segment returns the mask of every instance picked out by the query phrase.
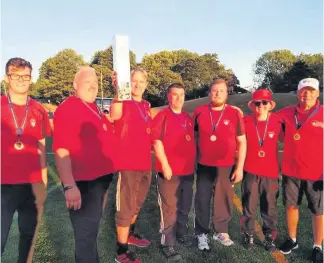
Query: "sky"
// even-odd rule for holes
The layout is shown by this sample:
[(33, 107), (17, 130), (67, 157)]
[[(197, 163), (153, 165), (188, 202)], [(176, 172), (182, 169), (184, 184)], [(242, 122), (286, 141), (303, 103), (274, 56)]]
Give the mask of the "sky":
[(30, 1), (16, 0), (1, 0), (1, 77), (4, 73), (5, 63), (12, 57), (22, 57), (30, 61), (34, 67), (33, 77), (36, 82), (38, 75), (38, 71), (43, 62), (65, 48), (73, 48), (89, 62), (95, 51), (102, 50), (112, 44), (112, 40), (115, 35), (128, 35), (130, 48), (135, 53), (138, 63), (144, 55), (166, 50), (186, 49), (200, 54), (209, 53), (217, 53), (222, 64), (234, 71), (244, 88), (253, 84), (253, 65), (260, 56), (265, 52), (277, 49), (288, 49), (297, 54), (301, 52), (308, 53), (323, 53), (323, 0), (191, 0), (144, 0), (140, 1), (74, 0), (34, 0)]

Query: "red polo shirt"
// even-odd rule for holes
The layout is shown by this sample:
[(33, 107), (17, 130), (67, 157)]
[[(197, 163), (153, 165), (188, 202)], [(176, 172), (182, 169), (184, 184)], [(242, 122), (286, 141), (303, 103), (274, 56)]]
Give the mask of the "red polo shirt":
[[(15, 142), (17, 142), (17, 138), (16, 129), (9, 105), (7, 96), (3, 95), (1, 98), (1, 184), (14, 184), (33, 183), (42, 181), (40, 161), (40, 157), (38, 151), (38, 141), (46, 137), (51, 135), (51, 131), (48, 116), (44, 108), (39, 103), (32, 99), (29, 99), (29, 109), (24, 130), (19, 140), (23, 143), (24, 147), (22, 150), (16, 150), (14, 147)], [(18, 126), (21, 127), (25, 116), (26, 105), (17, 105), (13, 104), (14, 111), (16, 115)]]
[[(116, 134), (119, 140), (119, 148), (118, 169), (121, 170), (140, 171), (151, 170), (152, 169), (151, 148), (151, 124), (152, 120), (150, 112), (150, 103), (144, 100), (142, 102), (130, 101), (123, 101), (123, 113), (121, 119), (115, 121)], [(147, 123), (142, 117), (141, 113), (145, 116), (147, 116)]]
[[(298, 105), (286, 107), (278, 112), (282, 117), (285, 125), (284, 146), (282, 165), (282, 174), (305, 180), (315, 181), (323, 178), (323, 129), (324, 125), (323, 120), (323, 106), (319, 104), (319, 100), (316, 105), (308, 112), (303, 112)], [(295, 120), (295, 112), (297, 112), (298, 122), (303, 123), (302, 127), (297, 130)], [(300, 140), (295, 140), (293, 135), (297, 133), (300, 134)], [(319, 107), (315, 114), (307, 119), (310, 114), (318, 108)]]
[[(172, 171), (173, 175), (181, 176), (193, 174), (196, 155), (196, 147), (194, 137), (194, 127), (192, 119), (187, 113), (183, 112), (179, 114), (173, 113), (170, 108), (166, 108), (155, 116), (152, 125), (152, 141), (157, 140), (161, 140), (163, 144), (165, 153)], [(162, 172), (161, 164), (157, 158), (155, 167), (157, 172)], [(186, 125), (186, 130), (180, 125)]]
[[(198, 162), (203, 165), (212, 166), (231, 166), (235, 164), (235, 157), (237, 146), (237, 141), (236, 143), (237, 136), (244, 135), (245, 133), (243, 119), (239, 111), (227, 104), (225, 110), (223, 111), (223, 115), (215, 132), (212, 131), (212, 125), (210, 115), (209, 104), (203, 105), (197, 108), (194, 113), (193, 118), (195, 122), (195, 130), (198, 131), (198, 145), (199, 149), (198, 156)], [(221, 111), (212, 110), (212, 118), (216, 124), (221, 114)], [(210, 139), (213, 134), (217, 138), (214, 142)]]
[[(72, 165), (72, 170), (73, 176), (76, 181), (82, 181), (93, 180), (99, 177), (116, 171), (115, 161), (116, 149), (116, 140), (112, 125), (104, 115), (101, 119), (93, 112), (78, 98), (74, 96), (69, 96), (56, 110), (54, 116), (53, 152), (62, 147), (69, 151)], [(95, 103), (87, 103), (88, 106), (98, 113), (98, 110)]]
[[(278, 178), (279, 174), (278, 147), (278, 143), (282, 125), (281, 120), (276, 114), (270, 113), (267, 130), (264, 141), (262, 149), (259, 145), (259, 143), (255, 123), (255, 115), (249, 115), (244, 117), (244, 121), (247, 140), (247, 151), (246, 158), (244, 166), (244, 170), (249, 173), (257, 175), (262, 176), (273, 178)], [(263, 137), (266, 125), (266, 121), (257, 121), (257, 125), (259, 133), (261, 140)], [(258, 153), (261, 149), (265, 152), (265, 156), (259, 158)]]

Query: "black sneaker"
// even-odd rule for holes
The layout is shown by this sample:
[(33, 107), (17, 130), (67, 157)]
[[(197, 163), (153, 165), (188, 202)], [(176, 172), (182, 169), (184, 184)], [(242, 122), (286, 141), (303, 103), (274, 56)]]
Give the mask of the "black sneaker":
[(285, 242), (279, 249), (281, 253), (286, 255), (291, 253), (291, 251), (297, 249), (298, 247), (298, 245), (297, 241), (295, 242), (290, 238), (288, 238)]
[(315, 263), (323, 263), (323, 252), (319, 247), (315, 247), (314, 249), (313, 247), (312, 256), (312, 262)]
[(252, 235), (245, 233), (244, 234), (244, 244), (245, 248), (249, 250), (253, 248), (254, 244), (254, 239), (253, 235)]
[(273, 252), (276, 250), (276, 247), (272, 238), (272, 236), (273, 235), (269, 234), (265, 236), (265, 241), (264, 239), (263, 244), (266, 250), (272, 253)]
[(175, 250), (173, 246), (163, 246), (162, 249), (162, 251), (165, 256), (168, 260), (168, 261), (173, 262), (177, 262), (181, 260), (182, 258), (179, 253)]
[(182, 236), (177, 236), (177, 241), (182, 245), (185, 247), (190, 247), (192, 244), (192, 240), (191, 236), (184, 235)]

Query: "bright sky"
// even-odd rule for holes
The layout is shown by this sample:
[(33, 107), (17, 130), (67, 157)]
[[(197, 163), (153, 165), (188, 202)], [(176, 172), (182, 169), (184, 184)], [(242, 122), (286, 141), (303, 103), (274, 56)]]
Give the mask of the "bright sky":
[(65, 48), (72, 48), (82, 55), (86, 61), (90, 60), (95, 51), (104, 49), (110, 45), (115, 34), (128, 35), (130, 40), (130, 47), (135, 53), (139, 62), (145, 53), (153, 53), (163, 50), (185, 49), (202, 54), (207, 52), (212, 53), (217, 53), (221, 62), (228, 68), (232, 68), (244, 87), (252, 84), (252, 64), (265, 52), (276, 49), (289, 49), (296, 53), (323, 53), (323, 0), (317, 0), (191, 0), (166, 0), (118, 1), (96, 0), (89, 1), (83, 0), (34, 0), (30, 1), (16, 0), (2, 0), (1, 5), (1, 44), (2, 50), (0, 74), (4, 75), (4, 66), (9, 58), (19, 56), (27, 59), (33, 64), (35, 82), (38, 75), (38, 70), (43, 61)]

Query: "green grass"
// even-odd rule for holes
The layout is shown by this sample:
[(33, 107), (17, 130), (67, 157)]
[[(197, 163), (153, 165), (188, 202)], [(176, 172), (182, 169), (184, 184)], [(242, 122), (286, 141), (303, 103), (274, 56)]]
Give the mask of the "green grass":
[[(65, 207), (65, 203), (63, 194), (60, 188), (53, 189), (58, 184), (58, 177), (54, 162), (53, 155), (48, 156), (49, 178), (49, 187), (52, 191), (48, 197), (39, 233), (33, 262), (46, 263), (67, 263), (74, 262), (74, 240), (73, 233), (67, 209)], [(233, 217), (229, 227), (229, 232), (235, 243), (233, 247), (225, 248), (211, 241), (212, 253), (202, 253), (197, 250), (196, 246), (189, 248), (179, 248), (184, 259), (183, 262), (244, 262), (248, 263), (253, 262), (275, 262), (272, 256), (262, 248), (259, 241), (256, 241), (257, 245), (253, 253), (246, 251), (241, 244), (241, 238), (239, 232), (239, 214), (236, 208), (234, 208)], [(159, 230), (159, 222), (160, 218), (155, 187), (155, 176), (151, 186), (151, 190), (138, 218), (138, 227), (143, 234), (152, 241), (152, 247), (149, 249), (136, 249), (136, 253), (143, 262), (153, 263), (165, 262), (159, 248), (160, 237)], [(109, 198), (101, 223), (100, 231), (98, 239), (99, 251), (101, 262), (113, 262), (115, 253), (116, 236), (114, 215), (115, 213), (115, 197), (116, 179), (115, 177), (109, 189)], [(313, 242), (312, 237), (311, 218), (310, 213), (307, 209), (307, 203), (304, 201), (301, 207), (300, 214), (300, 221), (298, 233), (300, 248), (291, 255), (286, 257), (289, 262), (294, 262), (299, 263), (308, 262), (308, 258), (311, 252)], [(17, 224), (17, 218), (15, 218), (10, 232), (10, 236), (2, 260), (3, 263), (17, 262), (18, 246), (18, 240), (19, 236)], [(287, 234), (284, 210), (282, 203), (281, 193), (278, 202), (279, 224), (279, 235), (277, 240), (277, 244), (281, 244), (284, 240)], [(230, 102), (240, 107), (247, 113), (246, 103), (250, 99), (250, 95), (240, 95), (236, 96), (230, 96)], [(295, 97), (291, 95), (282, 94), (274, 96), (279, 108), (284, 105), (296, 103)], [(190, 113), (197, 106), (205, 102), (207, 99), (200, 99), (195, 101), (187, 102), (185, 107)], [(193, 212), (192, 210), (189, 217), (191, 234), (193, 232)], [(240, 183), (235, 188), (236, 193), (240, 198)], [(261, 223), (260, 216), (258, 213), (257, 220)]]

